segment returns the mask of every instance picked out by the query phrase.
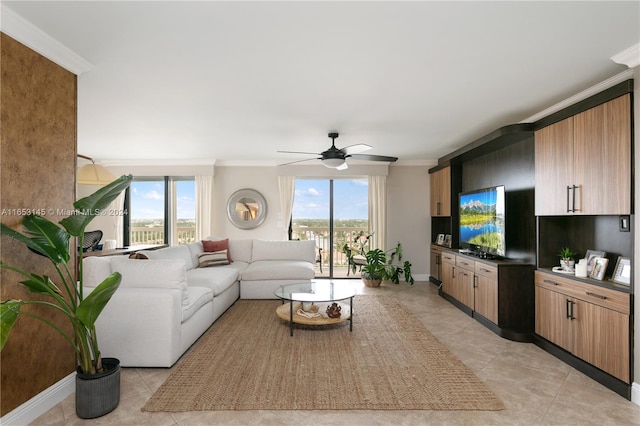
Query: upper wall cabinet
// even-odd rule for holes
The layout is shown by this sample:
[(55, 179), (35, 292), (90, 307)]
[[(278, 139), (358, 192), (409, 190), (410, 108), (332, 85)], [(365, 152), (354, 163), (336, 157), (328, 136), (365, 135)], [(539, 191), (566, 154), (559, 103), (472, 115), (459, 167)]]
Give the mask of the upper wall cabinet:
[(535, 132), (535, 207), (536, 215), (614, 215), (631, 213), (631, 97), (627, 94), (543, 128)]
[(430, 192), (431, 194), (430, 209), (432, 217), (446, 217), (451, 216), (451, 167), (446, 167), (432, 173), (430, 177)]

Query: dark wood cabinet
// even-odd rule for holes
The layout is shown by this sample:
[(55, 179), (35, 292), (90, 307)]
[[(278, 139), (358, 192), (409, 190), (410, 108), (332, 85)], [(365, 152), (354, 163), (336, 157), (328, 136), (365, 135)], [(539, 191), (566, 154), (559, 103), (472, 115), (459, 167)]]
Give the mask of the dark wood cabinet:
[(441, 294), (461, 309), (502, 337), (518, 341), (530, 341), (534, 323), (534, 293), (533, 278), (534, 266), (518, 262), (499, 260), (479, 259), (447, 250), (442, 251), (442, 265), (443, 269)]
[(535, 276), (535, 332), (540, 336), (585, 361), (626, 383), (631, 384), (630, 367), (630, 294), (609, 288), (599, 287), (573, 279), (559, 276), (550, 272), (536, 271)]
[(432, 173), (430, 177), (430, 211), (432, 217), (446, 217), (451, 216), (451, 188), (451, 167), (445, 167)]
[(543, 128), (535, 132), (536, 215), (610, 215), (631, 213), (631, 96), (627, 94)]

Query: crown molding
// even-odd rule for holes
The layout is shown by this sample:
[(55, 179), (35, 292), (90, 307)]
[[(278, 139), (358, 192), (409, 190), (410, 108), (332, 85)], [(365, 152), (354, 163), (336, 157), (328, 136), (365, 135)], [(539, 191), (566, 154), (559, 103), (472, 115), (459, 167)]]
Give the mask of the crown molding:
[(103, 159), (95, 162), (107, 167), (116, 167), (139, 166), (215, 166), (218, 160), (212, 159), (134, 159)]
[(615, 55), (610, 58), (613, 62), (620, 64), (625, 65), (630, 68), (634, 68), (640, 65), (640, 42), (634, 45)]
[(624, 81), (634, 78), (634, 69), (628, 69), (618, 74), (575, 95), (560, 102), (540, 112), (519, 122), (522, 123), (533, 123), (558, 111), (575, 104), (589, 97), (597, 94)]
[(79, 75), (92, 69), (93, 65), (83, 58), (25, 19), (4, 4), (0, 4), (0, 31), (6, 34), (35, 51), (74, 74)]

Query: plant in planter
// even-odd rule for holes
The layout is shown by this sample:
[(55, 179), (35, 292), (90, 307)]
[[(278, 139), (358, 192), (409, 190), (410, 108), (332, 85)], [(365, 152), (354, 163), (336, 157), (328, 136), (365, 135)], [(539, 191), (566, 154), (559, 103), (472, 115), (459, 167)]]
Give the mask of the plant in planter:
[(559, 254), (560, 260), (560, 265), (566, 270), (573, 269), (575, 264), (575, 260), (577, 253), (573, 251), (568, 247), (565, 247), (560, 250)]
[[(77, 279), (74, 273), (75, 267), (68, 264), (73, 259), (70, 242), (72, 237), (78, 237), (77, 247), (82, 247), (86, 227), (98, 215), (129, 185), (134, 177), (130, 175), (121, 177), (89, 196), (76, 201), (74, 214), (61, 220), (58, 225), (41, 216), (32, 214), (23, 217), (22, 223), (24, 234), (0, 223), (0, 232), (25, 245), (30, 251), (49, 259), (57, 273), (57, 278), (34, 274), (0, 262), (0, 267), (16, 272), (26, 278), (20, 283), (32, 293), (47, 296), (49, 300), (7, 300), (0, 302), (0, 351), (4, 348), (10, 332), (20, 314), (39, 320), (56, 330), (71, 346), (75, 352), (77, 364), (76, 387), (76, 410), (79, 417), (86, 418), (97, 417), (113, 410), (119, 402), (119, 383), (120, 373), (119, 360), (103, 358), (98, 346), (95, 325), (96, 320), (120, 284), (121, 275), (116, 272), (109, 276), (88, 295), (84, 293), (83, 284), (82, 262), (79, 261)], [(63, 313), (71, 323), (74, 334), (69, 334), (47, 319), (21, 308), (27, 305), (42, 305)], [(100, 387), (95, 399), (84, 379), (96, 379)], [(110, 377), (114, 394), (105, 396), (105, 377), (117, 374), (117, 378)]]
[(399, 241), (395, 248), (385, 251), (378, 249), (369, 250), (365, 253), (366, 263), (362, 268), (361, 275), (366, 286), (372, 287), (379, 286), (382, 281), (387, 280), (399, 285), (399, 278), (403, 274), (405, 281), (413, 285), (414, 281), (411, 270), (411, 263), (405, 260), (402, 266), (393, 264), (397, 256), (398, 263), (402, 261), (402, 245)]

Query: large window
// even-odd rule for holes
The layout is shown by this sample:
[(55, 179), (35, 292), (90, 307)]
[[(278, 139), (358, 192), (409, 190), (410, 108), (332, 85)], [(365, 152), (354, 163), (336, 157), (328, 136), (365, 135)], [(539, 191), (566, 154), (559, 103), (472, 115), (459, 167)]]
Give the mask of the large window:
[(334, 180), (320, 179), (296, 179), (291, 228), (291, 239), (314, 240), (322, 258), (322, 263), (317, 265), (316, 275), (334, 277), (347, 276), (348, 268), (348, 260), (343, 249), (345, 244), (354, 245), (354, 241), (358, 240), (361, 235), (367, 236), (369, 230), (368, 207), (368, 179), (339, 179)]
[(155, 244), (169, 244), (173, 245), (194, 242), (196, 226), (195, 217), (195, 182), (193, 177), (156, 177), (154, 178), (135, 178), (126, 193), (125, 200), (129, 214), (125, 217), (124, 236), (124, 245)]

